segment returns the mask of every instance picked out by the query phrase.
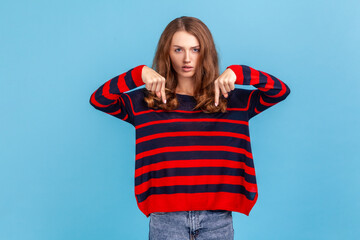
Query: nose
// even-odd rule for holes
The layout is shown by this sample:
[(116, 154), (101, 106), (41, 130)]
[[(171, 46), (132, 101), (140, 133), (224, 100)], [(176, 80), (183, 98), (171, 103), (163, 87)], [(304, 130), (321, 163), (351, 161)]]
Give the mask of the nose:
[(190, 63), (190, 55), (189, 51), (186, 51), (185, 56), (185, 57), (184, 61), (188, 63), (189, 61)]

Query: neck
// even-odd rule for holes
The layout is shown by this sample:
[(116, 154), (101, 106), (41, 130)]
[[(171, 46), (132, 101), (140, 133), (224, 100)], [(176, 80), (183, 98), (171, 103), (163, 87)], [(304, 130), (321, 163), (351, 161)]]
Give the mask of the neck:
[(178, 83), (175, 92), (179, 94), (191, 95), (191, 97), (194, 93), (194, 84), (193, 79), (189, 78), (181, 78), (183, 79), (178, 79)]

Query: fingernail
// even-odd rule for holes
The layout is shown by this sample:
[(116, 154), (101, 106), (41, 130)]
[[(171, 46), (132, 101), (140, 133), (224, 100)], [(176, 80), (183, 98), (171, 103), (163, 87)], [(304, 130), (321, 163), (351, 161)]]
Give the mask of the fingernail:
[(215, 106), (217, 106), (219, 104), (215, 102)]
[(164, 103), (166, 103), (166, 99), (165, 98)]

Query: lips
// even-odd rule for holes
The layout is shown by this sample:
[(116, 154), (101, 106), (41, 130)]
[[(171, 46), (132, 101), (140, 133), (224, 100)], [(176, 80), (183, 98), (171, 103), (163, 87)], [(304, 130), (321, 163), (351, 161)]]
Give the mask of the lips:
[(184, 67), (186, 66), (182, 67), (183, 71), (186, 72), (192, 72), (193, 71), (193, 67)]
[(184, 66), (181, 68), (190, 69), (194, 67), (188, 66)]

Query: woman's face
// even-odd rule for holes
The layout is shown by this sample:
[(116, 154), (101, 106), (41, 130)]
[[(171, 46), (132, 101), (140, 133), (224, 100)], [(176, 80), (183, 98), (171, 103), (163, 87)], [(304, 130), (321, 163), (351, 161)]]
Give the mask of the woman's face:
[[(177, 31), (173, 36), (170, 48), (170, 57), (172, 65), (178, 75), (177, 74), (178, 78), (192, 78), (195, 72), (197, 66), (200, 50), (200, 45), (196, 37), (185, 31)], [(184, 66), (190, 66), (193, 68), (184, 68)]]

